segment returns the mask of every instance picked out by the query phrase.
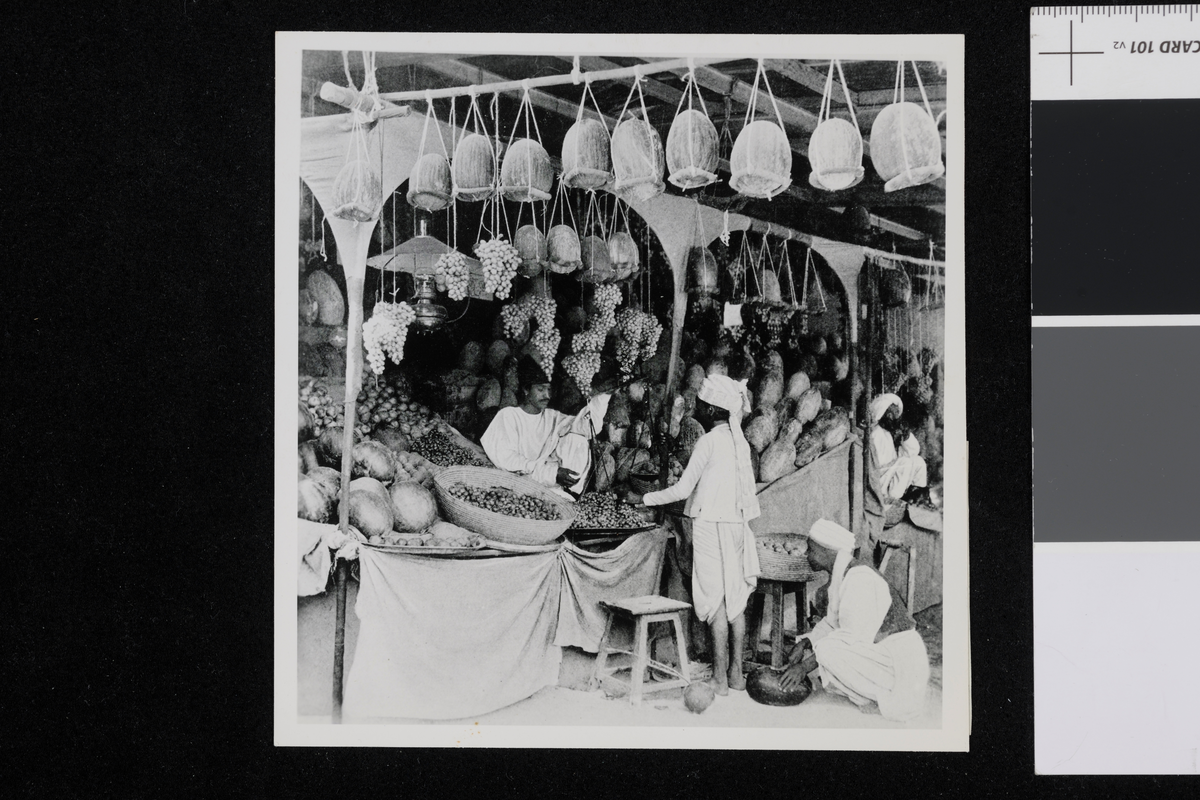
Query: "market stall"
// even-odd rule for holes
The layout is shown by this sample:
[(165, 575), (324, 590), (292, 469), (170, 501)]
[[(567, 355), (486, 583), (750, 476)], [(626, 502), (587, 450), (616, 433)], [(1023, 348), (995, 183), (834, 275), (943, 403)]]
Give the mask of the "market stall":
[[(806, 154), (814, 169), (805, 193), (847, 190), (862, 181), (864, 143), (857, 127), (830, 115), (836, 62), (829, 63), (817, 116), (776, 99), (760, 59), (749, 88), (734, 81), (746, 113), (731, 125), (729, 94), (721, 132), (707, 113), (712, 70), (701, 57), (592, 69), (506, 80), (475, 70), (470, 82), (380, 92), (375, 55), (365, 53), (359, 86), (343, 53), (347, 86), (323, 83), (318, 94), (332, 112), (301, 119), (301, 341), (299, 495), (300, 534), (301, 595), (323, 592), (332, 571), (336, 596), (334, 717), (340, 719), (344, 684), (346, 715), (449, 719), (481, 714), (523, 699), (555, 680), (562, 647), (594, 652), (603, 630), (602, 602), (658, 592), (669, 535), (639, 503), (642, 495), (677, 482), (704, 428), (694, 414), (700, 384), (713, 374), (744, 381), (753, 409), (745, 423), (762, 511), (754, 531), (802, 535), (816, 519), (834, 520), (872, 543), (880, 538), (867, 521), (886, 514), (863, 443), (872, 425), (866, 402), (898, 379), (882, 355), (899, 340), (882, 309), (898, 291), (881, 273), (923, 269), (922, 301), (933, 306), (938, 264), (930, 237), (928, 258), (870, 248), (845, 228), (812, 223), (821, 214), (763, 214), (764, 203), (790, 190), (793, 146), (785, 134), (798, 121), (815, 131)], [(921, 116), (897, 124), (927, 150), (903, 151), (899, 168), (883, 168), (892, 141), (882, 134), (872, 142), (886, 191), (913, 190), (941, 176), (927, 151), (940, 136), (927, 100)], [(557, 426), (538, 456), (503, 454), (488, 442), (515, 407)], [(343, 683), (345, 597), (352, 564), (358, 585), (353, 612), (359, 621), (353, 667)], [(676, 103), (665, 141), (648, 109), (643, 85)], [(549, 389), (553, 410), (528, 406), (529, 369)], [(906, 364), (901, 369), (930, 405), (938, 388)], [(553, 144), (544, 110), (567, 117)], [(868, 213), (866, 226), (914, 232)], [(923, 440), (930, 450), (938, 435), (927, 417)], [(573, 91), (579, 102), (568, 104), (549, 91)], [(654, 75), (679, 77), (683, 90), (669, 87)], [(720, 172), (735, 194), (715, 191)]]

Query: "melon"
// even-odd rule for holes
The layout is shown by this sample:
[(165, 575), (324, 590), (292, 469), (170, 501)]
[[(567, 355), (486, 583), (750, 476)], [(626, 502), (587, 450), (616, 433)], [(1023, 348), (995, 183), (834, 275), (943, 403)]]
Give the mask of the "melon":
[(795, 447), (792, 443), (782, 440), (777, 440), (767, 447), (760, 457), (758, 479), (762, 482), (772, 482), (798, 469), (794, 463), (796, 455)]
[(815, 419), (821, 411), (822, 396), (818, 389), (811, 387), (800, 395), (797, 401), (795, 414), (795, 418), (802, 423), (806, 423)]
[(345, 317), (345, 302), (340, 288), (331, 276), (323, 270), (314, 270), (308, 277), (306, 287), (309, 293), (316, 299), (318, 306), (318, 320), (321, 325), (337, 326), (343, 324)]
[(394, 476), (394, 468), (389, 450), (385, 445), (373, 440), (366, 440), (357, 443), (353, 449), (352, 477), (369, 477), (384, 482), (392, 480)]
[(307, 407), (304, 403), (298, 403), (298, 442), (305, 442), (313, 438), (314, 434), (314, 424), (312, 416)]
[[(336, 468), (340, 470), (342, 464), (344, 431), (341, 426), (333, 425), (325, 429), (316, 441), (316, 448), (318, 457), (322, 465)], [(355, 432), (353, 439), (356, 443), (360, 439)]]
[(313, 441), (305, 441), (298, 444), (298, 455), (301, 473), (306, 474), (320, 467), (315, 446)]
[(803, 431), (803, 423), (793, 418), (789, 418), (783, 425), (778, 436), (776, 441), (785, 441), (793, 446)]
[(808, 374), (803, 371), (797, 371), (788, 380), (785, 391), (785, 396), (793, 400), (797, 400), (810, 388), (811, 384)]
[(399, 428), (381, 425), (373, 430), (371, 434), (371, 439), (383, 445), (394, 453), (401, 452), (407, 450), (410, 444), (407, 437), (402, 432)]
[(382, 499), (390, 504), (390, 495), (386, 486), (380, 481), (370, 477), (361, 477), (352, 480), (349, 486), (349, 491), (352, 492), (359, 490), (364, 490), (373, 492)]
[[(488, 371), (497, 377), (503, 376), (506, 362), (511, 353), (511, 349), (508, 343), (503, 339), (496, 339), (488, 346), (485, 358), (486, 364)], [(501, 315), (497, 315), (497, 320), (501, 319)]]
[(317, 321), (319, 314), (319, 304), (316, 297), (306, 288), (301, 288), (299, 294), (299, 321), (301, 325), (311, 326)]
[(479, 342), (469, 341), (463, 347), (459, 354), (458, 363), (458, 367), (472, 374), (477, 374), (482, 370), (484, 363), (484, 348)]
[(477, 390), (475, 396), (476, 404), (480, 411), (485, 411), (490, 409), (499, 407), (502, 397), (502, 391), (500, 381), (493, 377), (484, 380)]
[(689, 417), (681, 420), (680, 433), (675, 449), (675, 455), (682, 463), (686, 464), (690, 458), (693, 450), (700, 437), (704, 435), (704, 428), (698, 421)]
[(823, 436), (806, 433), (799, 437), (795, 445), (796, 455), (794, 465), (798, 468), (803, 467), (815, 460), (821, 454), (823, 447)]
[[(385, 535), (393, 529), (393, 514), (390, 505), (375, 492), (369, 489), (358, 489), (348, 493), (348, 509), (349, 522), (366, 536)], [(339, 505), (339, 516), (341, 510)]]
[(777, 418), (773, 409), (759, 408), (746, 426), (744, 434), (754, 453), (761, 454), (777, 437), (779, 428)]
[(765, 374), (756, 386), (755, 393), (756, 408), (762, 408), (774, 406), (779, 403), (784, 394), (784, 383), (781, 371), (776, 371), (772, 369)]
[(298, 517), (312, 522), (325, 523), (330, 521), (334, 507), (334, 499), (320, 484), (308, 477), (301, 477), (298, 483)]
[(403, 532), (414, 532), (421, 531), (430, 526), (437, 518), (437, 504), (433, 493), (422, 484), (415, 481), (401, 481), (392, 485), (390, 492), (392, 510), (394, 517), (393, 524), (395, 530)]
[(686, 388), (696, 392), (699, 390), (706, 376), (706, 372), (704, 368), (698, 364), (693, 364), (688, 370), (685, 382)]
[(307, 478), (317, 483), (326, 493), (332, 500), (336, 500), (340, 492), (341, 484), (341, 475), (338, 470), (325, 466), (319, 466), (305, 473)]

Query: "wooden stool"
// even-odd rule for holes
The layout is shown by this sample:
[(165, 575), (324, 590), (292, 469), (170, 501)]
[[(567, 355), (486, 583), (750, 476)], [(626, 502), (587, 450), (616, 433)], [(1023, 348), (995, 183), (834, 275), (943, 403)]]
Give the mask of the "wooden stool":
[[(643, 693), (656, 692), (688, 685), (690, 672), (681, 614), (691, 609), (691, 604), (659, 596), (650, 595), (641, 597), (601, 603), (607, 612), (607, 621), (589, 687), (594, 690), (606, 676), (621, 684), (629, 686), (630, 701), (632, 705), (640, 705)], [(651, 623), (670, 622), (674, 632), (680, 665), (679, 669), (651, 659), (648, 650), (648, 628)], [(630, 619), (635, 623), (633, 651), (612, 648), (608, 643), (616, 616)], [(672, 680), (657, 682), (644, 688), (644, 674), (647, 668), (672, 676)], [(610, 654), (632, 655), (632, 662), (629, 666), (607, 667), (607, 659)], [(614, 674), (625, 669), (631, 670), (628, 683)]]
[(911, 614), (914, 607), (916, 580), (916, 555), (915, 548), (910, 544), (894, 543), (880, 540), (879, 544), (884, 549), (877, 568), (880, 574), (885, 574), (890, 559), (894, 551), (898, 550), (906, 552), (908, 557), (907, 572), (906, 599), (908, 609)]
[(805, 633), (807, 629), (806, 599), (807, 581), (790, 581), (765, 578), (760, 576), (755, 591), (750, 598), (747, 634), (750, 641), (750, 653), (752, 661), (757, 661), (759, 653), (759, 639), (766, 595), (771, 595), (773, 608), (771, 627), (771, 666), (775, 669), (781, 669), (785, 664), (787, 654), (784, 647), (784, 601), (787, 594), (794, 594), (796, 599), (798, 633)]

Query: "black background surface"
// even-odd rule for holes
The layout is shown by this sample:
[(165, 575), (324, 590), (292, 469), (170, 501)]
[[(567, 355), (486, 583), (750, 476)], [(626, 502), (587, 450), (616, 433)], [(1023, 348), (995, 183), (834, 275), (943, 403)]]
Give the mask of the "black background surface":
[(1200, 216), (1200, 100), (1164, 100), (1039, 101), (1032, 104), (1032, 187), (1033, 311), (1037, 315), (1200, 314), (1200, 285), (1196, 276), (1200, 261), (1195, 236)]
[[(1001, 797), (1110, 795), (1114, 785), (1165, 793), (1187, 787), (1186, 779), (1035, 779), (1033, 774), (1028, 221), (1028, 10), (1024, 4), (947, 3), (889, 7), (880, 3), (640, 4), (581, 2), (561, 5), (249, 3), (184, 1), (166, 4), (28, 5), (10, 9), (6, 41), (7, 85), (16, 92), (3, 136), (7, 253), (4, 329), (8, 466), (20, 479), (8, 485), (9, 636), (4, 647), (5, 674), (17, 696), (5, 705), (10, 786), (16, 796), (163, 796), (181, 789), (210, 796), (724, 796), (976, 796)], [(974, 729), (968, 754), (585, 751), (275, 749), (272, 744), (274, 322), (273, 189), (274, 30), (340, 30), (592, 32), (966, 33), (968, 427), (971, 457), (971, 634)]]

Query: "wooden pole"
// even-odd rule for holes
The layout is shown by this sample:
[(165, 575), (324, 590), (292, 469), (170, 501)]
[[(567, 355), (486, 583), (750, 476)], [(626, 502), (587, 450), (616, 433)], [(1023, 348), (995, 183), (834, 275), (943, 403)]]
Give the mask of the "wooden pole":
[(332, 720), (336, 724), (340, 724), (342, 720), (343, 690), (345, 621), (346, 617), (348, 563), (341, 559), (337, 564), (335, 572), (335, 596), (336, 600), (335, 613)]

